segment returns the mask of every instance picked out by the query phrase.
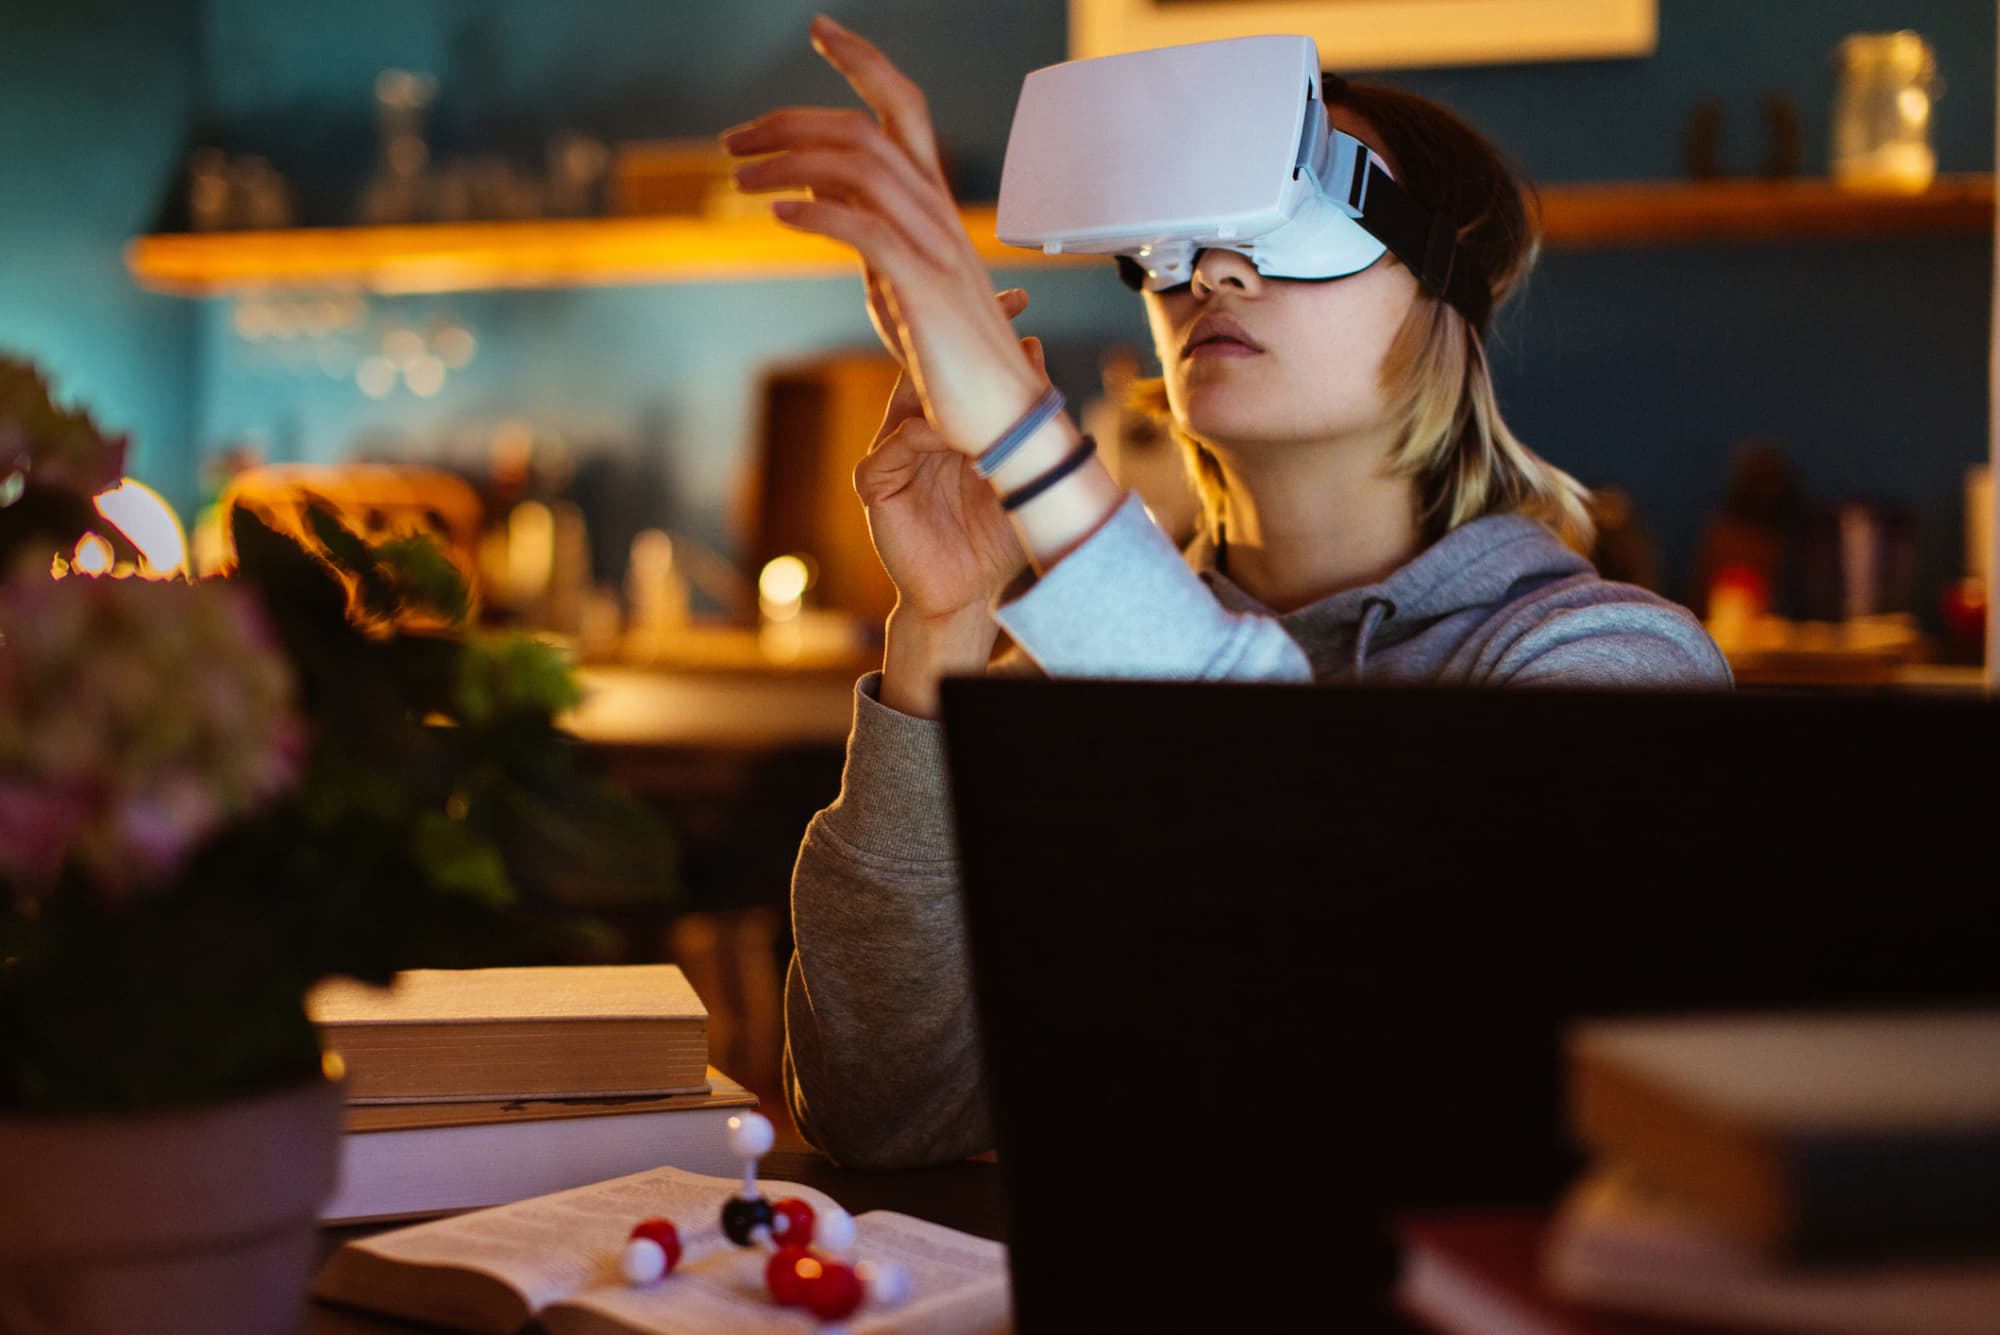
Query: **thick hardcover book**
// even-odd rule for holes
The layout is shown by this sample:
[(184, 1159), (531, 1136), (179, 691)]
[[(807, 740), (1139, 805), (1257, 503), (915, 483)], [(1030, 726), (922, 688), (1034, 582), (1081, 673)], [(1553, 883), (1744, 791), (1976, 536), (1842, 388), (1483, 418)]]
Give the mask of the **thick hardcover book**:
[(727, 1148), (725, 1122), (735, 1110), (756, 1106), (757, 1096), (710, 1067), (710, 1093), (649, 1098), (605, 1098), (357, 1105), (347, 1110), (338, 1189), (322, 1209), (322, 1222), (332, 1224), (411, 1218), (469, 1210), (511, 1202), (666, 1165), (703, 1173), (728, 1174), (738, 1166)]
[(1799, 1335), (1996, 1335), (2000, 1330), (2000, 1252), (1974, 1259), (1893, 1259), (1814, 1264), (1779, 1261), (1748, 1247), (1693, 1208), (1624, 1165), (1602, 1165), (1582, 1180), (1557, 1212), (1539, 1262), (1547, 1291), (1568, 1303), (1691, 1323), (1729, 1323), (1729, 1328)]
[(386, 989), (344, 979), (329, 980), (308, 994), (308, 1013), (345, 1064), (350, 1103), (585, 1097), (634, 1097), (707, 1092), (707, 1011), (678, 967), (671, 964), (405, 971)]
[[(766, 1252), (732, 1245), (720, 1231), (720, 1208), (743, 1187), (740, 1179), (662, 1168), (585, 1187), (346, 1242), (323, 1266), (312, 1289), (319, 1299), (464, 1331), (510, 1335), (534, 1321), (551, 1335), (676, 1335), (723, 1331), (813, 1331), (816, 1323), (800, 1309), (778, 1307), (765, 1289)], [(981, 1335), (1009, 1329), (1011, 1309), (1005, 1246), (894, 1212), (872, 1211), (856, 1216), (855, 1258), (902, 1265), (912, 1279), (908, 1300), (892, 1308), (862, 1307), (845, 1325), (852, 1335)], [(633, 1224), (656, 1215), (676, 1222), (684, 1253), (673, 1273), (651, 1286), (630, 1286), (620, 1275), (620, 1258)], [(760, 1187), (770, 1197), (796, 1196), (822, 1211), (835, 1203), (821, 1192), (794, 1184), (765, 1180)]]
[(2000, 1012), (1803, 1014), (1602, 1021), (1581, 1025), (1571, 1034), (1569, 1112), (1574, 1136), (1599, 1154), (1637, 1167), (1756, 1249), (1802, 1259), (2000, 1247)]

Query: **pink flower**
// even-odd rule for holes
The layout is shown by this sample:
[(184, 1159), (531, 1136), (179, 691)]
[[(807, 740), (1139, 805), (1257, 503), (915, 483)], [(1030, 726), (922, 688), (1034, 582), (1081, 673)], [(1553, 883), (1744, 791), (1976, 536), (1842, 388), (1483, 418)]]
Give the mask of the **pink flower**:
[(104, 822), (107, 838), (94, 867), (98, 882), (115, 894), (172, 876), (198, 844), (213, 832), (225, 814), (212, 791), (194, 774), (186, 771), (157, 776), (141, 790), (120, 797)]
[(295, 707), (293, 673), (247, 589), (217, 581), (196, 584), (73, 577), (59, 581), (30, 570), (0, 584), (0, 875), (22, 887), (47, 887), (67, 862), (83, 870), (102, 898), (117, 900), (162, 889), (204, 840), (295, 787), (303, 772), (308, 733)]

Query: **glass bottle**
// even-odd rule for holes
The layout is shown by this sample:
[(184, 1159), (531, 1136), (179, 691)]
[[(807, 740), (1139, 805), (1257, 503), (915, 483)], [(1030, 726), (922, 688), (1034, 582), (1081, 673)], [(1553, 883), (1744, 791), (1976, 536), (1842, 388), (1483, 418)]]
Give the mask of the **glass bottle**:
[(1895, 193), (1922, 193), (1934, 179), (1937, 160), (1930, 139), (1931, 107), (1943, 91), (1931, 47), (1918, 32), (1907, 30), (1883, 33), (1856, 33), (1844, 39), (1837, 50), (1838, 82), (1832, 118), (1832, 175), (1841, 186), (1851, 189)]

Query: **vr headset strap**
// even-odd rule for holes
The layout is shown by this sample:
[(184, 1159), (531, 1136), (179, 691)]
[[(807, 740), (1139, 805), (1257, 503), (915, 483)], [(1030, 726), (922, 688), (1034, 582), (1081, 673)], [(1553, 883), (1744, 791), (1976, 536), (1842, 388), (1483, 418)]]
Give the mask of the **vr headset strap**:
[(1477, 262), (1458, 245), (1455, 229), (1446, 214), (1425, 209), (1375, 163), (1369, 160), (1359, 199), (1351, 200), (1362, 209), (1359, 225), (1386, 245), (1407, 266), (1426, 289), (1450, 302), (1482, 333), (1491, 313), (1491, 296), (1486, 277)]

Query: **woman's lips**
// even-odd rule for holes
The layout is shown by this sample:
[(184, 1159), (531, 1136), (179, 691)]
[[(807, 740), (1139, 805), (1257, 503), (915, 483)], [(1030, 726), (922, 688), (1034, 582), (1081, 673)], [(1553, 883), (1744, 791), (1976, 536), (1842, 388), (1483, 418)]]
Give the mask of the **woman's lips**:
[(1190, 359), (1202, 359), (1218, 357), (1247, 357), (1261, 354), (1263, 349), (1240, 323), (1227, 315), (1208, 314), (1197, 321), (1184, 345), (1182, 357)]
[(1217, 338), (1192, 346), (1186, 355), (1189, 360), (1200, 360), (1222, 358), (1252, 357), (1262, 355), (1260, 350), (1233, 339)]

